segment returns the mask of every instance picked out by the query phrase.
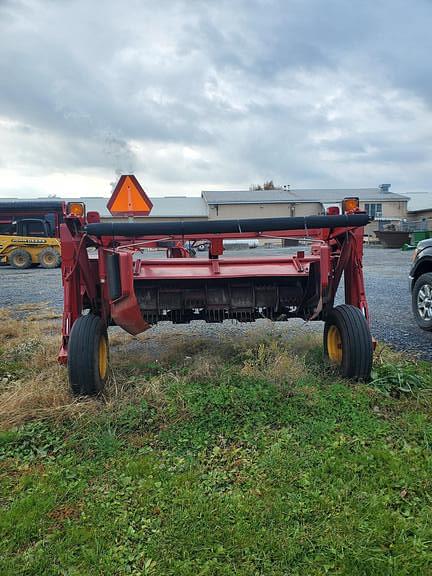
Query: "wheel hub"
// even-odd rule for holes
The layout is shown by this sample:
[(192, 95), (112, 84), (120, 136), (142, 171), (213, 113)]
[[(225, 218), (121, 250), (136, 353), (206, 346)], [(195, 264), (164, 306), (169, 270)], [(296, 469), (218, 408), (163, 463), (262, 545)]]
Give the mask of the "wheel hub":
[(417, 306), (418, 312), (420, 316), (423, 320), (428, 320), (432, 319), (432, 286), (428, 284), (424, 284), (420, 289), (417, 296)]
[(327, 347), (328, 353), (330, 360), (336, 364), (340, 365), (342, 362), (342, 339), (340, 333), (338, 329), (335, 325), (331, 325), (328, 331), (327, 338)]
[(108, 348), (106, 338), (102, 336), (100, 339), (99, 344), (98, 356), (99, 372), (100, 378), (105, 379), (107, 371), (108, 359)]

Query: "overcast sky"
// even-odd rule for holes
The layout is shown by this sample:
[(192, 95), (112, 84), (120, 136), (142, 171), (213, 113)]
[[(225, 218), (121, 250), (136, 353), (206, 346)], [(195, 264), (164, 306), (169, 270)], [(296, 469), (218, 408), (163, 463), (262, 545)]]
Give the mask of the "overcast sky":
[(384, 182), (392, 183), (392, 191), (432, 190), (432, 0), (206, 0), (111, 1), (67, 0), (0, 0), (0, 196), (59, 195), (108, 195), (119, 173), (135, 173), (150, 195), (198, 195), (202, 189), (244, 188), (267, 179), (294, 187), (372, 187)]

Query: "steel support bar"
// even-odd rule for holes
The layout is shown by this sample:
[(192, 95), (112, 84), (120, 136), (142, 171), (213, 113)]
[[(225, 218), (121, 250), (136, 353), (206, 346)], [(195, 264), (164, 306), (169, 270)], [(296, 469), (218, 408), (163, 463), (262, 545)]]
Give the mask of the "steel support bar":
[(345, 298), (345, 303), (354, 305), (359, 308), (363, 313), (369, 322), (369, 314), (365, 291), (362, 262), (363, 250), (363, 235), (355, 232), (351, 234), (351, 249), (349, 253), (349, 257), (345, 265), (344, 272)]

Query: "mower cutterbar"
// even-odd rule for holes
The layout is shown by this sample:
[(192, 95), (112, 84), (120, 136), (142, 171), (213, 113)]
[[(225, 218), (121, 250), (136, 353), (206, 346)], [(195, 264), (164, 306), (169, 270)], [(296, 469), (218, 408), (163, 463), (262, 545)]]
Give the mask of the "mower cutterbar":
[[(362, 272), (363, 228), (370, 220), (366, 214), (357, 212), (343, 215), (314, 216), (299, 218), (180, 222), (100, 223), (97, 213), (89, 213), (87, 222), (73, 216), (67, 217), (61, 227), (64, 304), (62, 343), (59, 361), (68, 365), (71, 388), (76, 394), (95, 394), (102, 390), (108, 373), (108, 327), (116, 324), (134, 336), (160, 321), (184, 323), (199, 319), (209, 322), (221, 322), (227, 319), (249, 322), (259, 318), (281, 321), (296, 317), (311, 321), (324, 320), (324, 354), (343, 376), (359, 380), (370, 378), (373, 349), (368, 322), (368, 312)], [(306, 240), (310, 247), (310, 254), (300, 250), (294, 255), (260, 258), (223, 258), (223, 240), (237, 238), (293, 238)], [(166, 258), (137, 257), (139, 253), (149, 256), (143, 248), (165, 247), (168, 253)], [(345, 288), (345, 304), (334, 307), (334, 299), (343, 272)], [(193, 258), (193, 246), (204, 242), (208, 244), (208, 258)], [(88, 247), (97, 248), (98, 258), (88, 258)]]

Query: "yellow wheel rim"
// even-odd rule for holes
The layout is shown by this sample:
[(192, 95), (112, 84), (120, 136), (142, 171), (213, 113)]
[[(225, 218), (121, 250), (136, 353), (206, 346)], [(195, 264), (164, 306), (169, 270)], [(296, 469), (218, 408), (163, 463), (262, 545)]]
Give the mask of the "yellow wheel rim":
[(342, 365), (342, 358), (343, 354), (342, 347), (342, 341), (340, 333), (338, 329), (335, 325), (331, 325), (329, 329), (327, 335), (327, 348), (329, 357), (332, 362), (338, 365)]
[(99, 343), (98, 357), (99, 363), (99, 374), (101, 379), (105, 379), (107, 373), (108, 361), (108, 347), (107, 340), (105, 336), (101, 336)]

